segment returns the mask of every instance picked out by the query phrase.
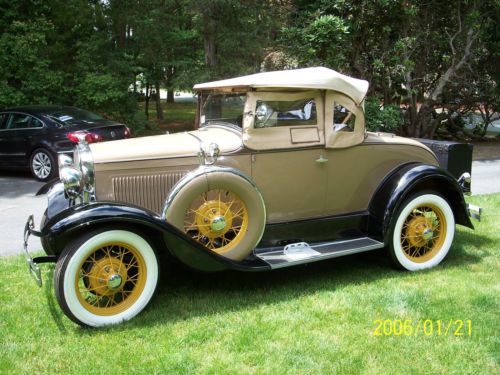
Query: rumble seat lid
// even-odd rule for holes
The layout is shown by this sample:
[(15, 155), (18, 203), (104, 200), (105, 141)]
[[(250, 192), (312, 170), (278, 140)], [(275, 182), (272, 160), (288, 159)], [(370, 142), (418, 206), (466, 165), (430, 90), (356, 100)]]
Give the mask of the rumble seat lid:
[(313, 89), (334, 90), (345, 94), (351, 98), (359, 105), (363, 100), (367, 92), (369, 85), (368, 81), (358, 79), (347, 76), (328, 68), (322, 67), (313, 67), (309, 68), (259, 73), (240, 77), (210, 82), (198, 84), (194, 86), (194, 90), (214, 90), (228, 88), (286, 88)]

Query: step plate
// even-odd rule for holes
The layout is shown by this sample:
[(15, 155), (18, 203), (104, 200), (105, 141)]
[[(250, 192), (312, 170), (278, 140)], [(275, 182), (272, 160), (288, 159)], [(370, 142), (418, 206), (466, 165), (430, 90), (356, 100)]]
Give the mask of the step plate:
[(303, 242), (295, 244), (291, 244), (284, 247), (276, 247), (260, 249), (254, 255), (270, 265), (272, 269), (286, 267), (298, 264), (307, 263), (366, 251), (378, 249), (384, 247), (383, 243), (368, 237), (361, 238), (310, 245)]

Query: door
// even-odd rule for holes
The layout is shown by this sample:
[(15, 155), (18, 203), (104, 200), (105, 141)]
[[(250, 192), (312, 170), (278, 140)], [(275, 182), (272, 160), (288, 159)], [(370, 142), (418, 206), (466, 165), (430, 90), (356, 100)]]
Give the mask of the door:
[(11, 113), (9, 114), (5, 114), (0, 132), (0, 156), (2, 161), (2, 165), (7, 166), (14, 166), (27, 165), (29, 162), (29, 151), (28, 147), (32, 138), (39, 134), (43, 127), (43, 123), (39, 120), (27, 114), (19, 113)]
[(263, 196), (266, 205), (267, 223), (301, 220), (323, 216), (326, 196), (327, 168), (328, 162), (324, 156), (323, 109), (323, 100), (320, 91), (303, 91), (301, 92), (252, 92), (247, 94), (244, 125), (244, 142), (246, 147), (252, 150), (252, 177)]
[(323, 156), (323, 146), (306, 149), (256, 153), (252, 154), (252, 177), (262, 194), (266, 205), (267, 223), (299, 220), (323, 216), (325, 205), (328, 161)]

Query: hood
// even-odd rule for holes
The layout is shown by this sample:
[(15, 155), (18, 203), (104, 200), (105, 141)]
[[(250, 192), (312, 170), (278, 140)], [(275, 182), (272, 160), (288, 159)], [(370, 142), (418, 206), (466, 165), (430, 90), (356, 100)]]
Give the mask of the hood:
[(200, 144), (203, 143), (207, 144), (216, 143), (219, 147), (221, 154), (234, 152), (238, 150), (242, 147), (242, 141), (241, 134), (237, 134), (234, 130), (213, 127), (187, 132), (135, 138), (90, 144), (94, 163), (104, 163), (142, 160), (197, 156), (200, 149)]

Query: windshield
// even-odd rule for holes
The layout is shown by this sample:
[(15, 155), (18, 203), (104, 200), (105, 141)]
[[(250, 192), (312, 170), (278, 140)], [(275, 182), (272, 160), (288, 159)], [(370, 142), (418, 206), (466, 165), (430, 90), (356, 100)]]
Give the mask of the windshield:
[(68, 125), (84, 122), (93, 122), (103, 120), (105, 119), (100, 116), (91, 112), (76, 108), (63, 108), (54, 110), (47, 113), (47, 115), (54, 119), (62, 124)]
[(217, 93), (215, 94), (203, 94), (202, 99), (202, 109), (200, 122), (201, 126), (222, 122), (231, 124), (241, 128), (244, 108), (246, 98), (246, 94), (242, 93)]

